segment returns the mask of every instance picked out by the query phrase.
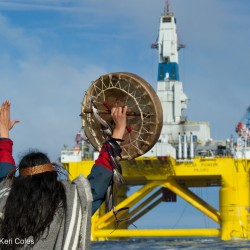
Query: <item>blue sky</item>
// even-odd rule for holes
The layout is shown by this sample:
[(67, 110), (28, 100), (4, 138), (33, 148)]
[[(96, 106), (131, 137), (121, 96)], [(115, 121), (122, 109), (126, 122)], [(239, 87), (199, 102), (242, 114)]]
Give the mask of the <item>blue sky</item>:
[[(150, 49), (151, 43), (155, 42), (158, 34), (159, 20), (165, 4), (165, 0), (129, 0), (123, 1), (111, 0), (72, 1), (47, 0), (7, 1), (0, 0), (0, 102), (9, 99), (12, 104), (12, 117), (21, 120), (11, 133), (11, 137), (15, 140), (14, 153), (16, 159), (29, 148), (37, 148), (48, 153), (52, 161), (57, 159), (63, 145), (73, 146), (75, 134), (81, 129), (81, 121), (79, 115), (81, 111), (81, 104), (84, 94), (91, 82), (103, 74), (119, 71), (125, 71), (137, 74), (145, 79), (156, 89), (157, 75), (157, 51)], [(250, 42), (250, 2), (246, 0), (191, 0), (187, 1), (171, 0), (171, 8), (177, 17), (178, 35), (187, 48), (180, 51), (180, 75), (184, 90), (190, 100), (186, 113), (190, 121), (210, 121), (211, 135), (213, 139), (227, 139), (234, 132), (236, 124), (243, 116), (250, 103), (250, 76), (249, 71), (250, 59), (248, 46)], [(183, 208), (181, 204), (179, 212), (175, 209), (164, 211), (161, 207), (157, 211), (160, 215), (159, 221), (153, 219), (154, 223), (169, 222), (170, 211), (174, 210), (178, 219)], [(198, 215), (194, 213), (193, 217), (188, 217), (186, 223), (195, 219)]]

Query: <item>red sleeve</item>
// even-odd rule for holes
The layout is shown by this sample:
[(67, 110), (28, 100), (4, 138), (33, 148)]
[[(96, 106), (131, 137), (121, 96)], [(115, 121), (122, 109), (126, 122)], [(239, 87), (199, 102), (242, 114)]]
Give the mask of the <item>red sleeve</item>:
[(13, 144), (12, 140), (8, 139), (1, 138), (0, 141), (0, 162), (3, 163), (9, 163), (15, 165), (15, 162), (12, 155), (12, 148)]
[(95, 164), (100, 165), (111, 171), (113, 170), (113, 168), (111, 164), (110, 158), (107, 150), (108, 149), (106, 148), (111, 146), (104, 143), (100, 152), (99, 156), (95, 162)]
[(12, 149), (13, 143), (10, 139), (4, 138), (0, 138), (0, 181), (1, 181), (7, 177), (11, 172), (11, 171), (15, 170), (15, 164), (14, 160), (12, 156)]

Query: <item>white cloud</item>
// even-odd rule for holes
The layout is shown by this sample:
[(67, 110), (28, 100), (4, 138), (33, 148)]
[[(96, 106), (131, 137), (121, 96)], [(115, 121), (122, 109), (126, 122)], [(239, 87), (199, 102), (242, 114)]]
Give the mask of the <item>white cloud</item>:
[(51, 0), (45, 1), (39, 1), (41, 0), (35, 1), (15, 1), (11, 0), (13, 1), (0, 1), (0, 6), (2, 10), (24, 11), (27, 10), (38, 11), (38, 10), (43, 11), (47, 11), (68, 12), (72, 12), (74, 13), (79, 12), (83, 12), (84, 10), (83, 8), (79, 8), (79, 5), (74, 6), (74, 1), (49, 1)]
[(104, 73), (104, 69), (91, 65), (86, 66), (85, 62), (82, 62), (82, 70), (77, 69), (72, 63), (61, 57), (54, 60), (52, 59), (46, 63), (34, 61), (26, 61), (21, 63), (19, 75), (6, 75), (5, 78), (3, 92), (7, 93), (8, 98), (12, 103), (12, 117), (20, 119), (21, 123), (17, 125), (16, 131), (13, 134), (16, 141), (15, 145), (19, 145), (18, 152), (22, 148), (32, 147), (41, 148), (50, 154), (54, 158), (59, 155), (60, 148), (65, 144), (72, 146), (75, 133), (81, 128), (81, 121), (79, 116), (81, 108), (81, 104), (84, 94), (91, 82), (100, 75)]
[[(60, 150), (64, 143), (73, 146), (74, 135), (81, 127), (81, 121), (79, 116), (81, 108), (81, 103), (85, 91), (93, 80), (101, 74), (106, 73), (104, 69), (94, 65), (89, 64), (86, 59), (76, 56), (67, 56), (65, 53), (49, 55), (40, 42), (40, 38), (22, 28), (11, 25), (5, 17), (1, 16), (1, 36), (6, 39), (6, 44), (10, 43), (10, 50), (0, 56), (0, 63), (3, 67), (0, 68), (1, 81), (1, 101), (8, 98), (12, 104), (12, 117), (22, 120), (13, 131), (12, 135), (15, 140), (15, 153), (25, 150), (30, 147), (45, 150), (54, 159), (59, 156)], [(22, 52), (22, 57), (15, 55)]]

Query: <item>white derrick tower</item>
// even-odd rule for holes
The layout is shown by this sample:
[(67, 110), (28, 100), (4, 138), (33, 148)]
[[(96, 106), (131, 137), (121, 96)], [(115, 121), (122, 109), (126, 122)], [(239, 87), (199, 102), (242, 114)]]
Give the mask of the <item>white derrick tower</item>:
[(179, 124), (183, 119), (183, 115), (182, 117), (183, 110), (187, 108), (188, 98), (183, 91), (182, 83), (179, 78), (178, 59), (178, 50), (183, 47), (178, 45), (178, 41), (176, 29), (176, 20), (173, 14), (169, 10), (169, 6), (161, 17), (160, 20), (160, 25), (158, 42), (155, 46), (151, 46), (158, 49), (159, 60), (158, 69), (158, 87), (157, 89), (158, 95), (162, 103), (163, 109), (168, 111), (164, 113), (164, 123), (171, 124)]
[[(159, 141), (151, 151), (146, 154), (146, 156), (157, 155), (164, 155), (166, 153), (175, 157), (177, 149), (179, 158), (189, 158), (188, 154), (194, 150), (190, 148), (190, 144), (193, 146), (198, 144), (203, 146), (210, 138), (210, 130), (208, 122), (188, 122), (183, 113), (187, 107), (188, 101), (188, 97), (184, 92), (182, 83), (179, 76), (178, 51), (186, 46), (179, 44), (176, 29), (176, 19), (173, 14), (169, 9), (169, 2), (167, 2), (167, 7), (160, 19), (159, 35), (157, 43), (152, 44), (151, 48), (157, 48), (159, 60), (158, 66), (157, 93), (162, 104), (163, 112), (163, 127)], [(180, 155), (180, 150), (182, 151)]]

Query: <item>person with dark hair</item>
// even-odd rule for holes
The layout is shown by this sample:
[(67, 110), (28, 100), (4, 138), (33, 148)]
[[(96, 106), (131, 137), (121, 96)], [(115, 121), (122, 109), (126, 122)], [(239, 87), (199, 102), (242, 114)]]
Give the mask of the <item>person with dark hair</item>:
[(119, 148), (119, 142), (123, 137), (126, 126), (126, 115), (127, 107), (122, 108), (118, 107), (113, 108), (111, 112), (115, 125), (112, 136), (112, 143), (104, 143), (98, 158), (95, 163), (87, 180), (82, 176), (80, 176), (72, 182), (58, 180), (58, 175), (57, 166), (50, 161), (46, 154), (36, 151), (32, 151), (25, 155), (21, 160), (18, 167), (19, 171), (19, 176), (14, 178), (15, 164), (12, 154), (12, 147), (13, 143), (9, 137), (9, 130), (19, 121), (15, 120), (11, 122), (10, 117), (10, 104), (7, 100), (0, 108), (0, 220), (0, 249), (82, 249), (88, 249), (89, 245), (90, 229), (90, 217), (99, 207), (105, 199), (105, 194), (112, 180), (113, 172), (113, 168), (109, 153), (111, 145), (115, 145), (115, 148)]

